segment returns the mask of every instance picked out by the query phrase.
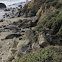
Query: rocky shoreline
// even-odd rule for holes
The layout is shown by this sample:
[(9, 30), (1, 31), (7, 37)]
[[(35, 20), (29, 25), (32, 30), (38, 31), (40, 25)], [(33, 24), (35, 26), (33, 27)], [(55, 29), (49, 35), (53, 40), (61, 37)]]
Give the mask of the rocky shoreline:
[[(21, 24), (19, 23), (20, 21), (19, 20), (23, 19), (24, 20), (24, 18), (21, 17), (17, 18), (18, 17), (18, 15), (16, 15), (22, 7), (22, 5), (18, 5), (18, 8), (6, 8), (7, 9), (1, 10), (2, 12), (0, 13), (1, 14), (1, 18), (0, 18), (1, 20), (0, 20), (0, 62), (3, 62), (5, 61), (8, 60), (8, 54), (9, 54), (9, 51), (14, 45), (13, 45), (14, 44), (14, 41), (17, 38), (18, 40), (21, 37), (21, 28), (18, 27), (18, 24)], [(13, 17), (14, 19), (12, 19)], [(12, 20), (10, 20), (11, 18)], [(3, 12), (5, 12), (3, 13)], [(25, 20), (27, 20), (25, 19)], [(12, 20), (14, 20), (12, 21)], [(1, 13), (2, 13), (2, 14)], [(5, 14), (4, 13), (5, 13)], [(4, 15), (3, 14), (4, 14)], [(29, 18), (28, 18), (29, 19)], [(16, 21), (17, 21), (17, 22)], [(19, 22), (18, 22), (19, 21)], [(17, 22), (18, 22), (18, 23)], [(17, 23), (17, 24), (16, 23)], [(17, 26), (16, 25), (17, 25)], [(15, 39), (14, 39), (15, 38)], [(14, 39), (14, 40), (13, 39)]]
[[(22, 22), (23, 20), (28, 20), (30, 22), (29, 20), (30, 20), (30, 18), (23, 18), (23, 20), (22, 20), (22, 18), (18, 18), (19, 19), (15, 18), (11, 20), (10, 18), (9, 20), (5, 20), (6, 21), (0, 22), (0, 51), (1, 53), (0, 53), (0, 60), (2, 60), (3, 57), (3, 60), (6, 60), (7, 58), (6, 56), (8, 56), (8, 54), (11, 54), (9, 52), (10, 49), (13, 48), (13, 45), (15, 48), (18, 49), (16, 48), (15, 41), (16, 43), (19, 43), (20, 41), (25, 41), (23, 39), (27, 40), (25, 38), (23, 38), (23, 35), (26, 35), (24, 33), (26, 31), (26, 29), (24, 30), (23, 27), (20, 28), (20, 27), (18, 27), (21, 23), (20, 22)], [(12, 20), (15, 20), (15, 21), (12, 21)], [(29, 27), (29, 24), (28, 27)], [(8, 23), (8, 22), (10, 22)], [(28, 30), (29, 31), (29, 29)], [(19, 40), (19, 39), (21, 39)], [(17, 20), (18, 20), (18, 21)], [(16, 21), (17, 21), (17, 22)], [(25, 26), (26, 27), (26, 26)], [(22, 38), (23, 38), (23, 39)], [(18, 40), (17, 39), (18, 39)], [(17, 40), (17, 41), (16, 40)], [(21, 43), (22, 44), (22, 43)], [(5, 58), (6, 57), (6, 58)]]
[[(30, 28), (32, 23), (33, 23), (32, 20), (34, 17), (29, 17), (30, 16), (32, 15), (28, 15), (28, 18), (27, 16), (26, 18), (26, 14), (22, 12), (23, 10), (22, 5), (18, 5), (18, 7), (14, 8), (8, 8), (4, 9), (5, 13), (3, 16), (3, 19), (0, 20), (0, 62), (4, 62), (7, 61), (5, 62), (9, 61), (12, 62), (16, 60), (16, 58), (20, 57), (31, 52), (33, 50), (29, 50), (31, 49), (30, 45), (32, 45), (32, 49), (33, 47), (37, 48), (35, 49), (40, 48), (39, 45), (38, 44), (34, 42), (31, 44), (32, 37), (34, 34), (33, 30)], [(33, 45), (38, 45), (37, 47)]]

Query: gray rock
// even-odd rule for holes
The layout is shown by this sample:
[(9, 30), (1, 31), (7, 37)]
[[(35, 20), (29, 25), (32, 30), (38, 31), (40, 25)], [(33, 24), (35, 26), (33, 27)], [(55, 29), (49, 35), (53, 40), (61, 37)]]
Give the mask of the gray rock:
[(21, 36), (20, 34), (11, 34), (7, 36), (6, 35), (5, 39), (13, 39), (15, 36), (17, 38)]
[(41, 32), (40, 34), (39, 32), (38, 41), (40, 46), (43, 47), (50, 45), (49, 44), (45, 38), (45, 35)]
[(3, 20), (4, 19), (0, 20), (0, 22), (1, 22), (5, 21)]
[(6, 5), (4, 3), (0, 3), (0, 8), (6, 8)]
[(10, 11), (10, 8), (6, 8), (6, 9), (3, 10), (5, 11)]
[(12, 54), (9, 58), (8, 56), (8, 61), (12, 61), (14, 58), (14, 56)]
[(2, 45), (0, 45), (0, 48), (2, 48)]
[(24, 19), (20, 24), (18, 27), (25, 28), (29, 28), (30, 27), (32, 22), (30, 21), (32, 20)]

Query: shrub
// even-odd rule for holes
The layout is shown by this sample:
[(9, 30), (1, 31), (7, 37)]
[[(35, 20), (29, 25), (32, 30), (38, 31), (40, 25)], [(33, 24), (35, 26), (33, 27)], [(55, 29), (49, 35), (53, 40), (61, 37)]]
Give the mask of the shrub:
[(55, 0), (46, 0), (46, 3), (53, 2)]
[(57, 34), (57, 36), (61, 36), (62, 34), (62, 24)]
[(45, 24), (47, 28), (51, 29), (52, 27), (52, 25), (55, 20), (55, 18), (54, 18), (49, 21), (45, 23), (47, 24)]
[(51, 3), (47, 3), (47, 9), (49, 9), (51, 5)]
[(57, 8), (55, 9), (62, 7), (62, 3), (57, 3), (55, 7)]
[(60, 14), (56, 17), (56, 21), (54, 21), (53, 25), (52, 23), (53, 34), (55, 34), (59, 31), (60, 27), (62, 24), (62, 14)]
[(52, 1), (52, 6), (56, 6), (57, 2), (56, 0), (53, 2)]
[(62, 58), (62, 53), (61, 55), (62, 51), (62, 47), (57, 47), (59, 46), (53, 47), (55, 46), (50, 46), (48, 47), (47, 47), (43, 49), (41, 49), (37, 51), (24, 56), (16, 61), (19, 62), (61, 62)]

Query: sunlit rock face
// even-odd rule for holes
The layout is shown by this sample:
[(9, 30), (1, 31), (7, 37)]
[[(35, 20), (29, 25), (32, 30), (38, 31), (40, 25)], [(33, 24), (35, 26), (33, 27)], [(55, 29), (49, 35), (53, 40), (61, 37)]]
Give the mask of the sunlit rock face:
[(6, 5), (4, 3), (0, 3), (0, 8), (6, 8)]

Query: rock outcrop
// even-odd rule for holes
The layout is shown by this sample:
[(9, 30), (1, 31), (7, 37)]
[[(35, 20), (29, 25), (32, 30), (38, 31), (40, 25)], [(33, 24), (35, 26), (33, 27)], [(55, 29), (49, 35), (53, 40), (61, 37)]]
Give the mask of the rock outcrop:
[(6, 8), (6, 5), (4, 3), (0, 3), (0, 8)]
[(39, 33), (38, 40), (40, 47), (44, 47), (49, 45), (49, 44), (45, 38), (45, 35), (43, 33)]

